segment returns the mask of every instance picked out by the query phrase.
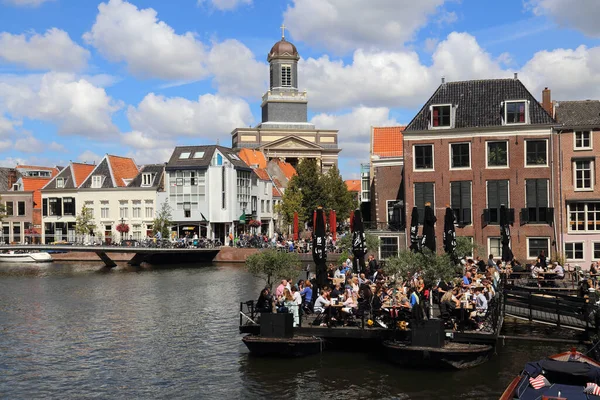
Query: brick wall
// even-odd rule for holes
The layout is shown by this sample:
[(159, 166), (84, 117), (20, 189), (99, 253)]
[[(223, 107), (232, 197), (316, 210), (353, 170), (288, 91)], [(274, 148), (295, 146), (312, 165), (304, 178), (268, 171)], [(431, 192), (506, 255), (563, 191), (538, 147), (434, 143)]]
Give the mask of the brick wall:
[(402, 175), (403, 166), (399, 165), (397, 166), (383, 166), (374, 168), (374, 172), (372, 190), (372, 199), (373, 203), (372, 212), (372, 219), (379, 223), (387, 223), (387, 201), (401, 199), (403, 198), (401, 191)]

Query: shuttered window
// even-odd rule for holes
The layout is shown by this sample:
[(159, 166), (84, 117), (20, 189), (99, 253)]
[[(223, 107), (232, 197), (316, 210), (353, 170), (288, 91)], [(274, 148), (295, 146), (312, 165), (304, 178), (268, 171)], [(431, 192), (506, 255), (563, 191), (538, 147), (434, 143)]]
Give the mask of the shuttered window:
[(545, 223), (552, 224), (553, 220), (553, 208), (548, 207), (548, 179), (528, 179), (525, 181), (526, 187), (526, 205), (525, 209), (521, 210), (521, 223)]
[(471, 181), (459, 181), (455, 182), (451, 182), (451, 208), (454, 213), (456, 222), (460, 225), (468, 225), (472, 223), (471, 214)]
[(505, 205), (508, 209), (509, 205), (508, 180), (491, 180), (487, 182), (487, 197), (489, 217), (487, 222), (490, 224), (499, 224), (500, 210), (500, 206)]
[(414, 184), (414, 188), (415, 206), (417, 207), (419, 215), (419, 223), (423, 224), (424, 219), (424, 215), (425, 203), (430, 202), (431, 206), (435, 213), (434, 190), (434, 182), (419, 182)]

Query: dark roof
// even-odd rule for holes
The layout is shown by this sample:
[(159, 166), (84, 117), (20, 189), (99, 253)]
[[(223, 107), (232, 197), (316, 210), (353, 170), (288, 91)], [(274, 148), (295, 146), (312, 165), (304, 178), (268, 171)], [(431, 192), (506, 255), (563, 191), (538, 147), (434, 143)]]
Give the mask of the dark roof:
[[(43, 189), (45, 190), (49, 190), (56, 189), (54, 190), (76, 189), (72, 175), (71, 166), (69, 165), (63, 168), (56, 176), (49, 181)], [(63, 188), (56, 188), (56, 180), (59, 178), (63, 178), (64, 182), (63, 184)]]
[(154, 178), (151, 186), (147, 186), (143, 188), (164, 188), (163, 181), (163, 173), (165, 166), (164, 164), (152, 164), (143, 166), (141, 170), (135, 178), (131, 181), (127, 187), (142, 187), (142, 175), (145, 173), (152, 173)]
[(584, 100), (582, 101), (558, 101), (555, 110), (555, 116), (558, 123), (566, 126), (570, 126), (574, 127), (579, 126), (600, 127), (600, 100)]
[(89, 175), (86, 179), (80, 186), (80, 188), (92, 188), (92, 176), (103, 176), (103, 180), (101, 188), (111, 188), (116, 187), (113, 185), (108, 158), (109, 157), (104, 157), (102, 160)]
[[(209, 166), (216, 150), (218, 149), (220, 153), (224, 155), (231, 164), (237, 169), (252, 170), (245, 162), (241, 160), (233, 149), (226, 147), (215, 145), (207, 145), (205, 146), (179, 146), (175, 148), (170, 159), (167, 164), (166, 169), (169, 170), (174, 170), (190, 168), (205, 169)], [(192, 158), (196, 152), (204, 152), (204, 156), (201, 158)], [(181, 153), (190, 153), (189, 157), (184, 158), (180, 158)]]
[(0, 191), (7, 191), (10, 189), (8, 184), (9, 182), (9, 177), (11, 173), (16, 175), (16, 170), (13, 168), (0, 167)]
[(551, 117), (518, 79), (491, 79), (487, 80), (480, 80), (449, 82), (441, 84), (428, 101), (408, 125), (404, 132), (428, 130), (430, 117), (430, 106), (440, 104), (451, 104), (457, 107), (454, 128), (470, 128), (502, 126), (502, 102), (512, 100), (529, 100), (529, 119), (532, 125), (539, 124), (550, 125), (555, 123)]

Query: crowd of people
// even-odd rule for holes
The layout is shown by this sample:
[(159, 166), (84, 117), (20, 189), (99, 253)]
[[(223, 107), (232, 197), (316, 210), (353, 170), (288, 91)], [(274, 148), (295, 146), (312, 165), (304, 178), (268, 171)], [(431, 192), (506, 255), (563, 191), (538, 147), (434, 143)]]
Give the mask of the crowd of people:
[(303, 314), (314, 314), (311, 323), (328, 327), (358, 325), (360, 321), (367, 321), (367, 324), (387, 328), (402, 321), (419, 320), (433, 317), (434, 311), (433, 304), (439, 305), (439, 310), (434, 313), (440, 316), (452, 328), (458, 328), (458, 324), (467, 329), (484, 329), (484, 323), (498, 287), (501, 272), (506, 272), (507, 266), (500, 262), (495, 262), (492, 255), (487, 263), (478, 258), (461, 260), (462, 274), (448, 282), (443, 281), (427, 286), (420, 271), (408, 277), (388, 276), (374, 257), (370, 256), (363, 272), (355, 271), (354, 263), (349, 259), (337, 266), (329, 264), (327, 271), (327, 285), (314, 291), (315, 281), (301, 279), (295, 282), (292, 278), (282, 280), (273, 293), (268, 287), (262, 291), (256, 304), (257, 312), (288, 312), (294, 315), (294, 326), (298, 326)]

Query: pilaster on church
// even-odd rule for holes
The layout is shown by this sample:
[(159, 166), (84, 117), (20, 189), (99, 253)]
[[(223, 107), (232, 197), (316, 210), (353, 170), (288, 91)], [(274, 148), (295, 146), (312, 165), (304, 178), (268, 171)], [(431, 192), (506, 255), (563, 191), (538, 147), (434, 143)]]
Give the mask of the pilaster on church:
[(306, 158), (315, 158), (325, 171), (338, 162), (338, 155), (341, 150), (338, 146), (338, 130), (320, 130), (308, 121), (308, 97), (306, 91), (298, 91), (298, 63), (300, 56), (295, 46), (285, 39), (285, 29), (282, 25), (282, 39), (272, 47), (267, 57), (269, 64), (269, 90), (263, 95), (261, 104), (262, 114), (261, 122), (253, 128), (237, 128), (232, 133), (232, 145), (233, 149), (250, 148), (262, 151), (268, 159), (280, 158), (297, 161)]

